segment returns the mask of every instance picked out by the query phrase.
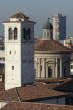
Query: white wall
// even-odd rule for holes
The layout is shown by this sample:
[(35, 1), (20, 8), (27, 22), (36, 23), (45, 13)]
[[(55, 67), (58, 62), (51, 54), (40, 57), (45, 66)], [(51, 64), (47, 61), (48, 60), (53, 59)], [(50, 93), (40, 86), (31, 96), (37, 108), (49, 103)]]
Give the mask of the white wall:
[(1, 109), (8, 104), (5, 102), (0, 102), (0, 109)]
[[(20, 44), (21, 38), (20, 40), (21, 36), (20, 37), (21, 33), (20, 27), (21, 27), (20, 23), (6, 23), (5, 26), (5, 89), (8, 89), (16, 87), (20, 87), (21, 85), (21, 42)], [(18, 30), (18, 40), (9, 40), (8, 37), (8, 29), (11, 28), (14, 30), (15, 26)], [(14, 66), (14, 70), (12, 70), (12, 66)], [(11, 55), (10, 53), (11, 50)]]
[(6, 57), (5, 56), (5, 51), (4, 50), (0, 50), (0, 58)]

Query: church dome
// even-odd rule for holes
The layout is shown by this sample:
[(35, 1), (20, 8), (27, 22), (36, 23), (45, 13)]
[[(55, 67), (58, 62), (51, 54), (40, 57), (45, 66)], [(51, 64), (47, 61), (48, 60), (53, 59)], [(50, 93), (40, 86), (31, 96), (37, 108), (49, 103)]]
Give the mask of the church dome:
[(49, 18), (48, 21), (43, 25), (43, 29), (48, 29), (52, 30), (53, 28), (52, 24), (49, 22)]

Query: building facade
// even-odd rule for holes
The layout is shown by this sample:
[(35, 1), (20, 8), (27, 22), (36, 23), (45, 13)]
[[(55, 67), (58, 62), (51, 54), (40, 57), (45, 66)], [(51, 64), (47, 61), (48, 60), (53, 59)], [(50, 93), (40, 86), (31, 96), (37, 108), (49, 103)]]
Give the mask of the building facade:
[[(43, 27), (43, 35), (42, 39), (38, 40), (35, 41), (35, 46), (34, 59), (35, 67), (34, 65), (35, 71), (35, 79), (46, 79), (50, 78), (55, 79), (61, 79), (65, 77), (68, 77), (70, 73), (70, 55), (72, 51), (72, 50), (65, 47), (60, 43), (57, 41), (52, 39), (53, 37), (53, 33), (52, 35), (53, 31), (52, 32), (53, 28), (50, 22), (47, 22)], [(52, 33), (48, 35), (47, 33)]]
[(61, 14), (57, 14), (57, 15), (53, 17), (53, 39), (56, 40), (64, 40), (66, 37), (66, 16), (64, 16)]
[(34, 59), (35, 65), (35, 78), (38, 79), (46, 79), (50, 78), (55, 79), (63, 79), (61, 78), (68, 77), (70, 74), (70, 58), (71, 50), (70, 50), (66, 48), (58, 42), (53, 40), (39, 40), (41, 41), (36, 41), (35, 44), (35, 51), (34, 55), (35, 61)]
[[(10, 17), (9, 21), (4, 22), (5, 36), (5, 88), (6, 90), (12, 88), (16, 87), (20, 87), (24, 85), (25, 84), (29, 84), (33, 83), (34, 75), (34, 60), (33, 62), (34, 54), (34, 22), (29, 20), (29, 17), (20, 12), (20, 13), (15, 14)], [(30, 54), (30, 58), (29, 56)]]

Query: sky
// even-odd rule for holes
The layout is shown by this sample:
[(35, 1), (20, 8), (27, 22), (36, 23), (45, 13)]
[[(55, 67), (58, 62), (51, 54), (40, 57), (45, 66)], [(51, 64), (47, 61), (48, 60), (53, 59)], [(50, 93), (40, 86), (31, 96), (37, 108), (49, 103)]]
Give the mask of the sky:
[(2, 24), (4, 20), (5, 21), (9, 19), (7, 18), (14, 14), (18, 12), (22, 12), (27, 15), (30, 16), (31, 19), (37, 22), (35, 26), (35, 36), (42, 36), (42, 27), (45, 22), (46, 22), (47, 18), (51, 18), (55, 15), (57, 14), (55, 13), (61, 13), (66, 16), (67, 16), (67, 35), (72, 36), (73, 36), (73, 0), (0, 0), (0, 36), (4, 36), (4, 32), (3, 30), (4, 28)]

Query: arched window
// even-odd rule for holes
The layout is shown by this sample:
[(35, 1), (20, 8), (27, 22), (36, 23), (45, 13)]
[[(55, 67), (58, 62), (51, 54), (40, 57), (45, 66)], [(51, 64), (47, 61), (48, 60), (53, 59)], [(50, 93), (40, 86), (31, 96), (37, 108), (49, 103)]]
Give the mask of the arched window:
[(48, 69), (48, 78), (52, 77), (52, 70), (49, 66)]
[(27, 31), (27, 39), (30, 40), (30, 36), (31, 32), (30, 27)]
[(27, 29), (23, 28), (23, 37), (25, 41), (26, 39), (26, 30)]
[(17, 28), (14, 28), (14, 40), (18, 39), (17, 38)]
[(9, 28), (9, 40), (13, 39), (12, 38), (12, 28)]

